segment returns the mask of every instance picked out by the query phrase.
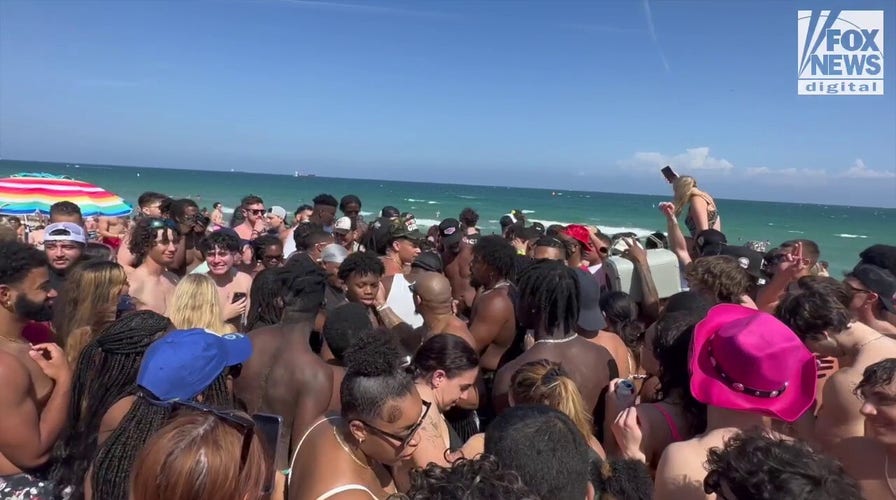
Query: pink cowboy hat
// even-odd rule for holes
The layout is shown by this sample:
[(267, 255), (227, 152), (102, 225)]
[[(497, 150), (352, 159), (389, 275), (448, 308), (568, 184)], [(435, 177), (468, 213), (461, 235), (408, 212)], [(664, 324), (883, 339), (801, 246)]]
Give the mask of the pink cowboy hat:
[(695, 398), (705, 404), (732, 410), (759, 413), (789, 422), (795, 421), (811, 406), (815, 398), (817, 369), (815, 358), (794, 333), (772, 315), (734, 304), (721, 304), (712, 308), (705, 319), (695, 326), (690, 361), (691, 380), (690, 387)]

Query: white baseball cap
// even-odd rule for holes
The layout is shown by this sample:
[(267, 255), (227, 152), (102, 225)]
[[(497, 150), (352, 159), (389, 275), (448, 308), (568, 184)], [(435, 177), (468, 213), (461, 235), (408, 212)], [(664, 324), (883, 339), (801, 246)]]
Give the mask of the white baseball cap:
[(342, 233), (346, 233), (351, 230), (351, 220), (348, 216), (343, 216), (336, 220), (334, 225), (333, 230)]
[(71, 241), (85, 245), (87, 241), (84, 229), (79, 225), (69, 222), (60, 222), (47, 225), (44, 231), (44, 241)]

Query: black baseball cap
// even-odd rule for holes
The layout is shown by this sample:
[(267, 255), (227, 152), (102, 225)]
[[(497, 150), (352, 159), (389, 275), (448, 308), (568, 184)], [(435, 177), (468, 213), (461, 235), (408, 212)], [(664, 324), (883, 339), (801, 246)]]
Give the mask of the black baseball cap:
[(400, 217), (400, 211), (396, 207), (392, 206), (386, 206), (382, 208), (381, 215), (382, 217), (391, 218), (396, 218)]
[(721, 247), (727, 245), (727, 237), (721, 232), (714, 229), (707, 229), (697, 234), (695, 238), (695, 245), (698, 251), (701, 256), (719, 255), (721, 252)]
[(429, 251), (421, 252), (415, 259), (411, 265), (411, 268), (421, 269), (427, 271), (442, 273), (443, 271), (443, 263), (441, 257), (436, 253)]
[(579, 314), (577, 322), (577, 326), (581, 329), (588, 332), (595, 332), (601, 330), (606, 327), (606, 322), (604, 317), (600, 308), (600, 286), (594, 277), (589, 273), (581, 269), (574, 269), (579, 286)]
[(439, 225), (439, 232), (442, 243), (446, 246), (450, 246), (460, 241), (463, 237), (463, 232), (461, 228), (461, 225), (457, 219), (451, 218), (443, 220)]
[(881, 302), (889, 312), (896, 314), (896, 285), (896, 277), (888, 270), (874, 265), (868, 264), (860, 263), (846, 276), (856, 279), (870, 291), (878, 295)]
[(761, 279), (762, 275), (761, 271), (764, 258), (764, 254), (743, 246), (736, 246), (722, 245), (719, 249), (719, 255), (727, 255), (734, 258), (738, 261), (739, 266), (746, 270), (754, 279)]

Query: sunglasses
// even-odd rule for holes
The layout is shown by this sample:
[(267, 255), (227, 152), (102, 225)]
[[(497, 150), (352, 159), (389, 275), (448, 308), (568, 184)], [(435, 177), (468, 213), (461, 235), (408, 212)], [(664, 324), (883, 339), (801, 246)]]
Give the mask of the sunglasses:
[(155, 218), (149, 218), (149, 227), (153, 229), (161, 229), (166, 228), (171, 229), (177, 231), (178, 229), (177, 225), (174, 221), (169, 219)]
[(264, 209), (244, 209), (248, 215), (248, 213), (250, 213), (255, 215), (258, 216), (264, 215), (267, 211)]
[(254, 435), (255, 422), (252, 419), (243, 413), (235, 410), (219, 410), (195, 402), (189, 401), (176, 400), (171, 403), (172, 409), (181, 409), (185, 408), (190, 410), (212, 415), (216, 418), (240, 432), (242, 439), (239, 472), (242, 473), (246, 464)]
[(378, 428), (362, 420), (358, 420), (364, 425), (378, 435), (400, 442), (398, 449), (402, 450), (406, 448), (425, 420), (428, 413), (431, 407), (432, 403), (425, 401), (422, 401), (423, 409), (422, 415), (416, 424), (404, 436), (393, 434)]

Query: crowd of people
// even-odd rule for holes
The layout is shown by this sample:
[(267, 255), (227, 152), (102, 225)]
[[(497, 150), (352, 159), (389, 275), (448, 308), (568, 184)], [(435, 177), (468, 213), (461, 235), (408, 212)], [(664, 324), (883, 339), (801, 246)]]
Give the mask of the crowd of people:
[[(631, 234), (612, 235), (583, 224), (543, 226), (515, 209), (501, 218), (501, 234), (483, 235), (473, 208), (430, 228), (419, 228), (412, 214), (387, 205), (365, 222), (360, 197), (322, 194), (290, 214), (254, 195), (245, 196), (228, 222), (217, 202), (210, 213), (190, 200), (144, 192), (133, 217), (84, 219), (78, 206), (65, 200), (52, 206), (45, 226), (25, 232), (13, 217), (0, 224), (0, 481), (0, 499), (213, 500), (495, 499), (896, 499), (896, 409), (896, 246), (875, 244), (857, 256), (857, 266), (841, 280), (828, 276), (817, 244), (810, 240), (734, 245), (724, 236), (720, 206), (689, 177), (676, 177), (673, 201), (659, 206), (668, 229), (641, 242)], [(683, 292), (660, 294), (651, 274), (655, 255), (677, 256)], [(615, 273), (620, 258), (630, 261), (640, 293), (622, 289)]]

